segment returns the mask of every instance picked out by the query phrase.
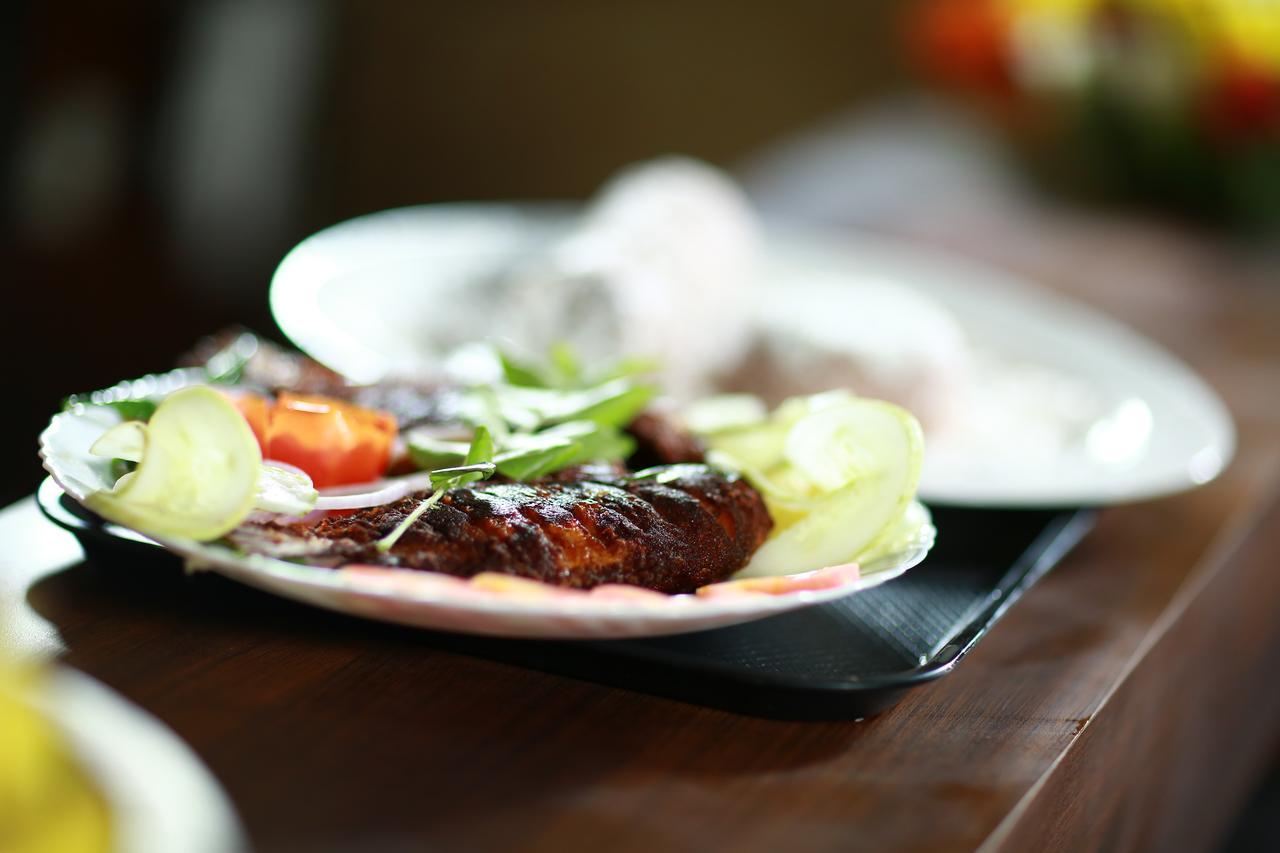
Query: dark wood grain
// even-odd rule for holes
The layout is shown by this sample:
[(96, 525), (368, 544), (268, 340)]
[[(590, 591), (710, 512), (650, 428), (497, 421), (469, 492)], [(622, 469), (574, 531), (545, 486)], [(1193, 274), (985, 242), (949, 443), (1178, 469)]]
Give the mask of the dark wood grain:
[[(1103, 511), (1093, 534), (1015, 607), (953, 674), (914, 693), (895, 709), (863, 723), (785, 723), (751, 719), (453, 654), (433, 647), (431, 635), (311, 610), (205, 575), (187, 577), (123, 565), (82, 565), (73, 544), (39, 520), (29, 501), (0, 513), (0, 592), (9, 621), (0, 643), (54, 656), (99, 678), (160, 717), (190, 743), (228, 789), (258, 849), (611, 849), (850, 850), (1209, 849), (1267, 760), (1280, 730), (1280, 566), (1280, 372), (1280, 292), (1225, 253), (1202, 252), (1169, 288), (1140, 295), (1069, 276), (1069, 256), (1114, 245), (1115, 233), (1074, 237), (1032, 263), (1040, 274), (1137, 324), (1204, 372), (1227, 398), (1241, 426), (1239, 458), (1221, 479), (1191, 494)], [(1183, 250), (1175, 240), (1151, 250), (1158, 259)]]
[(1026, 850), (1032, 845), (1053, 850), (1118, 849), (1212, 849), (1234, 814), (1232, 807), (1249, 792), (1243, 789), (1273, 755), (1280, 711), (1280, 626), (1274, 602), (1280, 601), (1280, 575), (1273, 537), (1247, 535), (1247, 530), (1280, 529), (1280, 494), (1272, 494), (1260, 514), (1248, 520), (1238, 536), (1227, 535), (1208, 557), (1209, 564), (1180, 592), (1132, 660), (1131, 668), (1043, 783), (995, 836), (1004, 850)]

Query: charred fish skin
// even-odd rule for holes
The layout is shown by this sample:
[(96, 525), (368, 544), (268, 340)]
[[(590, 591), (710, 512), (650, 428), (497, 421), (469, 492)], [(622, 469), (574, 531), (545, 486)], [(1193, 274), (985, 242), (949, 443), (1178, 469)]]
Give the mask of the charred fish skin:
[(323, 521), (313, 527), (248, 525), (231, 537), (241, 549), (329, 565), (354, 562), (429, 570), (467, 578), (484, 571), (500, 572), (582, 590), (606, 583), (627, 583), (674, 594), (691, 592), (700, 586), (724, 580), (743, 567), (773, 527), (760, 495), (741, 478), (701, 465), (678, 465), (622, 476), (569, 482), (491, 483), (451, 491), (413, 524), (387, 553), (377, 550), (376, 542), (391, 531), (418, 505), (417, 497)]
[(463, 389), (435, 381), (386, 380), (370, 385), (357, 385), (305, 355), (273, 343), (239, 327), (231, 327), (204, 338), (178, 360), (179, 366), (201, 367), (210, 365), (221, 354), (235, 352), (241, 359), (237, 384), (246, 389), (271, 394), (286, 391), (301, 394), (312, 394), (350, 401), (363, 407), (384, 411), (394, 416), (401, 430), (424, 424), (461, 424)]
[[(354, 562), (438, 571), (467, 578), (483, 571), (503, 572), (569, 587), (588, 588), (605, 583), (629, 583), (671, 593), (690, 592), (702, 585), (723, 580), (744, 566), (773, 526), (760, 495), (743, 480), (700, 464), (704, 460), (701, 444), (669, 412), (643, 411), (626, 428), (637, 443), (630, 466), (660, 466), (632, 475), (622, 463), (595, 463), (564, 470), (534, 483), (492, 482), (448, 493), (385, 553), (375, 544), (398, 526), (426, 495), (326, 519), (317, 525), (245, 523), (229, 539), (243, 551), (334, 567)], [(305, 356), (259, 338), (242, 329), (229, 329), (203, 340), (183, 361), (202, 366), (223, 352), (239, 358), (239, 383), (266, 394), (284, 390), (335, 397), (393, 414), (401, 430), (427, 425), (467, 430), (463, 388), (429, 382), (393, 381), (359, 387)], [(391, 474), (415, 470), (408, 455), (392, 462)]]
[(705, 458), (705, 449), (701, 441), (668, 412), (656, 409), (649, 409), (636, 416), (626, 429), (636, 443), (636, 449), (627, 462), (634, 468), (639, 469), (654, 466), (704, 462)]

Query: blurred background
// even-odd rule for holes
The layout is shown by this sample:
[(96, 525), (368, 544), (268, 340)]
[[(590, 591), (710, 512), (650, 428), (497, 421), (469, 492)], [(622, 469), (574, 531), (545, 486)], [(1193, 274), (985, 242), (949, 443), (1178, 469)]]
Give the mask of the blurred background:
[[(30, 492), (40, 479), (32, 439), (64, 396), (167, 367), (197, 337), (234, 321), (273, 335), (265, 289), (281, 255), (309, 232), (352, 216), (392, 206), (462, 199), (583, 198), (622, 164), (664, 153), (683, 152), (728, 166), (792, 129), (900, 84), (905, 74), (895, 40), (894, 2), (700, 3), (483, 2), (471, 4), (286, 0), (213, 0), (187, 3), (20, 3), (5, 5), (0, 80), (4, 95), (4, 247), (10, 374), (21, 402), (2, 429), (20, 465), (0, 476), (4, 503)], [(39, 370), (32, 370), (27, 341), (36, 342)]]
[(1175, 0), (893, 0), (602, 4), (569, 0), (459, 4), (325, 0), (196, 0), (184, 3), (18, 3), (5, 6), (0, 69), (4, 125), (1, 180), (10, 377), (19, 401), (0, 432), (19, 462), (0, 477), (0, 499), (9, 502), (31, 491), (40, 477), (31, 440), (64, 396), (165, 367), (198, 336), (232, 322), (274, 335), (264, 294), (281, 255), (306, 234), (342, 219), (391, 206), (461, 199), (584, 198), (617, 168), (637, 160), (679, 151), (734, 170), (767, 213), (923, 233), (966, 250), (991, 220), (1020, 221), (1029, 183), (1090, 204), (1138, 203), (1259, 240), (1280, 207), (1280, 18), (1276, 3)]
[[(619, 167), (676, 151), (731, 169), (767, 214), (909, 234), (1032, 269), (1047, 229), (1072, 236), (1128, 228), (1111, 243), (1131, 259), (1124, 274), (1106, 272), (1090, 250), (1072, 255), (1099, 287), (1131, 287), (1144, 312), (1153, 288), (1176, 288), (1180, 269), (1203, 260), (1186, 235), (1239, 249), (1245, 279), (1280, 291), (1275, 223), (1280, 216), (1280, 4), (1263, 0), (834, 0), (655, 2), (354, 2), (350, 0), (195, 0), (128, 3), (16, 2), (0, 10), (0, 181), (6, 364), (12, 404), (0, 430), (14, 462), (0, 476), (4, 505), (30, 493), (42, 478), (34, 438), (65, 396), (165, 368), (200, 336), (234, 322), (278, 337), (267, 308), (266, 287), (282, 255), (309, 232), (352, 216), (399, 205), (470, 199), (585, 198)], [(1241, 838), (1275, 840), (1276, 781), (1270, 783)]]

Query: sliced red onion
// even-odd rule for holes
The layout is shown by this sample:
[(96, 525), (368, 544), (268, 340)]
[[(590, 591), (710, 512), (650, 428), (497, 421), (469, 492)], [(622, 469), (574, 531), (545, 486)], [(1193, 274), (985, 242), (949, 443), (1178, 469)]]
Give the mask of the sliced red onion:
[[(411, 494), (431, 488), (430, 472), (418, 472), (406, 476), (363, 483), (343, 485), (322, 490), (315, 504), (315, 510), (322, 511), (359, 509), (378, 506), (393, 502)], [(264, 459), (262, 464), (276, 467), (306, 476), (302, 469), (280, 460)]]
[(363, 485), (364, 491), (350, 491), (357, 487), (345, 486), (340, 489), (328, 489), (316, 500), (316, 510), (338, 510), (361, 509), (391, 503), (413, 493), (431, 488), (430, 472), (420, 472), (407, 476)]

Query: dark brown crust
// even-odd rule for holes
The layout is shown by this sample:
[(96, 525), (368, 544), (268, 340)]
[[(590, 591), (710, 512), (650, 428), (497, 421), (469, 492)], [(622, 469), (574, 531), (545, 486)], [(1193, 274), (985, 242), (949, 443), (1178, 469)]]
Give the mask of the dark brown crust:
[(461, 390), (452, 386), (404, 381), (384, 381), (373, 385), (348, 387), (335, 395), (363, 407), (384, 411), (394, 416), (400, 429), (404, 430), (423, 425), (455, 425), (461, 423), (461, 408), (464, 396)]
[(439, 424), (456, 423), (459, 419), (460, 393), (458, 389), (433, 383), (402, 380), (386, 381), (364, 386), (351, 384), (343, 377), (304, 355), (260, 338), (244, 329), (230, 328), (204, 338), (178, 361), (181, 366), (204, 366), (217, 355), (231, 348), (240, 348), (247, 357), (241, 370), (240, 383), (246, 387), (274, 394), (281, 391), (321, 395), (350, 401), (367, 408), (377, 409), (394, 415), (401, 430), (425, 423)]
[(342, 396), (349, 386), (343, 377), (303, 355), (263, 339), (240, 327), (231, 327), (204, 338), (178, 360), (179, 366), (205, 366), (217, 355), (232, 348), (238, 348), (247, 357), (241, 370), (240, 383), (271, 392), (286, 390), (300, 393)]
[(534, 484), (490, 483), (449, 492), (407, 530), (388, 554), (378, 551), (374, 543), (392, 531), (418, 504), (421, 496), (341, 517), (328, 517), (315, 526), (245, 524), (231, 539), (244, 550), (332, 565), (359, 563), (417, 568), (465, 577), (489, 570), (581, 589), (608, 583), (634, 584), (669, 593), (688, 593), (700, 586), (724, 580), (743, 567), (773, 526), (759, 494), (743, 480), (697, 464), (653, 469), (636, 476), (611, 478), (607, 470), (590, 472), (599, 478)]
[[(334, 515), (313, 526), (249, 522), (230, 536), (242, 550), (323, 565), (362, 563), (431, 570), (464, 577), (492, 570), (570, 587), (588, 588), (605, 583), (630, 583), (669, 593), (691, 592), (699, 586), (723, 580), (744, 566), (773, 526), (760, 497), (747, 483), (699, 464), (704, 454), (697, 440), (666, 415), (653, 411), (640, 414), (627, 429), (638, 443), (632, 467), (673, 466), (631, 476), (621, 464), (597, 464), (567, 469), (536, 483), (491, 482), (451, 492), (413, 524), (388, 553), (379, 552), (375, 543), (396, 528), (425, 495), (343, 516)], [(267, 392), (286, 390), (337, 397), (393, 414), (402, 430), (425, 424), (446, 426), (460, 422), (460, 392), (450, 387), (400, 381), (357, 387), (308, 358), (234, 328), (205, 339), (183, 362), (200, 365), (228, 347), (239, 347), (246, 355), (241, 382)]]
[(697, 438), (669, 415), (659, 411), (649, 410), (639, 414), (626, 429), (636, 442), (636, 449), (629, 461), (632, 467), (639, 469), (651, 466), (703, 462), (705, 457), (705, 448)]

